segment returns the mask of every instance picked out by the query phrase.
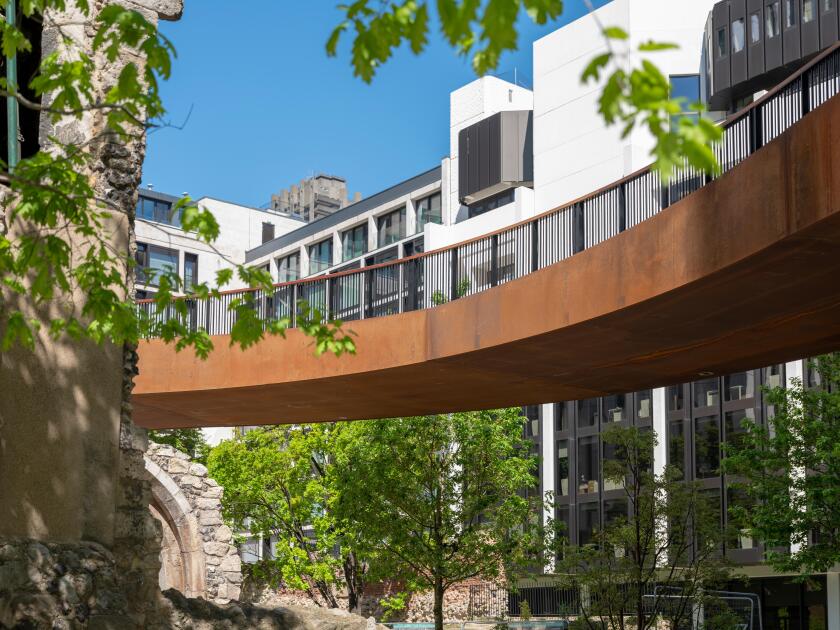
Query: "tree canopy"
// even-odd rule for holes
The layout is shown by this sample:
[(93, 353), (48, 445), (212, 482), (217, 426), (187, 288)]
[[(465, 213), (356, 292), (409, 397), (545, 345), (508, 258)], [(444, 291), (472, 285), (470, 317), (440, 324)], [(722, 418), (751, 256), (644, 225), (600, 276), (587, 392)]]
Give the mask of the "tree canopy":
[(550, 537), (542, 526), (543, 498), (529, 495), (525, 490), (534, 486), (538, 460), (530, 455), (528, 442), (523, 438), (523, 419), (520, 408), (349, 423), (337, 434), (331, 471), (331, 486), (336, 489), (329, 504), (345, 531), (354, 532), (362, 555), (374, 551), (377, 562), (371, 566), (371, 576), (404, 581), (410, 589), (433, 591), (436, 628), (443, 628), (443, 595), (452, 585), (473, 577), (514, 580), (523, 572), (541, 567)]
[(812, 383), (804, 383), (798, 378), (792, 379), (788, 387), (765, 388), (764, 395), (766, 403), (772, 411), (766, 425), (748, 420), (743, 421), (746, 432), (740, 440), (729, 447), (724, 464), (727, 473), (741, 477), (740, 489), (749, 499), (747, 504), (735, 508), (735, 516), (765, 545), (768, 562), (779, 571), (809, 573), (825, 572), (840, 561), (840, 353), (821, 356), (809, 364)]
[(210, 474), (225, 488), (223, 506), (234, 527), (275, 541), (276, 556), (257, 564), (255, 574), (271, 583), (304, 590), (320, 605), (337, 606), (335, 587), (343, 584), (350, 593), (349, 608), (355, 609), (367, 580), (400, 581), (410, 590), (433, 590), (439, 618), (443, 594), (454, 584), (472, 577), (512, 580), (523, 571), (539, 567), (551, 538), (542, 528), (543, 499), (526, 491), (535, 484), (536, 462), (523, 435), (523, 419), (520, 408), (503, 410), (347, 423), (258, 428), (214, 448), (208, 459)]
[[(632, 628), (642, 630), (658, 628), (665, 619), (675, 628), (692, 621), (697, 605), (727, 613), (726, 607), (716, 607), (713, 592), (730, 577), (730, 570), (722, 555), (724, 535), (721, 526), (720, 501), (706, 495), (696, 482), (685, 481), (678, 470), (670, 466), (658, 474), (653, 471), (653, 454), (657, 436), (652, 431), (639, 428), (613, 426), (601, 434), (606, 449), (602, 475), (616, 492), (606, 501), (603, 527), (597, 528), (590, 543), (563, 548), (557, 567), (565, 586), (589, 595), (580, 597), (580, 614), (575, 627), (598, 630), (606, 626), (618, 629)], [(735, 625), (717, 625), (708, 619), (704, 628), (729, 628)]]

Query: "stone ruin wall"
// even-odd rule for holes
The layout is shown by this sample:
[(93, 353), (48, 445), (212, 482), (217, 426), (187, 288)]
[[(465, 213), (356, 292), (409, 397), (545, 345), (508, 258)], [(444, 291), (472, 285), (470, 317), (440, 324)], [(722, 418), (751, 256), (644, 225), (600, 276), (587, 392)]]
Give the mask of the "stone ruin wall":
[(145, 456), (145, 467), (152, 480), (152, 500), (149, 508), (163, 530), (162, 565), (160, 576), (160, 590), (174, 588), (188, 597), (200, 597), (221, 605), (239, 599), (242, 581), (241, 562), (230, 528), (223, 523), (221, 512), (222, 488), (209, 476), (206, 466), (190, 461), (188, 456), (170, 446), (150, 443)]
[[(472, 620), (487, 619), (494, 619), (500, 610), (506, 610), (508, 594), (504, 586), (478, 579), (470, 579), (449, 588), (444, 598), (444, 619), (446, 623), (458, 623)], [(304, 608), (316, 608), (317, 604), (312, 601), (305, 592), (282, 588), (274, 589), (247, 576), (243, 585), (243, 599), (265, 606), (296, 606)], [(391, 616), (388, 622), (430, 623), (434, 622), (433, 597), (432, 590), (413, 594), (408, 601), (406, 609)], [(400, 587), (396, 584), (379, 583), (367, 586), (361, 600), (359, 615), (382, 620), (385, 612), (380, 603), (381, 598), (399, 593)], [(486, 596), (480, 607), (470, 611), (470, 587), (478, 587), (486, 592)], [(347, 602), (346, 594), (339, 592), (337, 597), (340, 606), (346, 608)]]

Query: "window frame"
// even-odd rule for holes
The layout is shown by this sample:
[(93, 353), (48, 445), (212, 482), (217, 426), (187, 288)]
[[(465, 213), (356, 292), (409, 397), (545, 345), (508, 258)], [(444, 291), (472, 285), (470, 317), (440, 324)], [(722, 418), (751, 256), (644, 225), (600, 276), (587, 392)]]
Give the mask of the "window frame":
[[(180, 254), (179, 250), (144, 242), (136, 242), (137, 249), (135, 254), (137, 283), (147, 286), (155, 287), (159, 286), (158, 275), (150, 279), (147, 272), (152, 269), (151, 265), (152, 253), (156, 251), (163, 252), (174, 255), (175, 263), (175, 267), (171, 272), (181, 276), (180, 261)], [(143, 261), (140, 260), (140, 248), (143, 247)]]
[[(364, 222), (343, 230), (340, 237), (342, 249), (342, 262), (346, 262), (365, 255), (369, 249), (368, 244), (369, 240), (368, 223)], [(356, 243), (355, 237), (360, 230), (362, 234), (361, 245), (361, 251), (354, 250), (348, 254), (348, 243)], [(352, 236), (354, 241), (348, 241), (347, 237)]]
[[(198, 282), (199, 267), (198, 258), (199, 258), (197, 253), (189, 252), (184, 252), (184, 261), (182, 273), (183, 287), (185, 293), (188, 293)], [(191, 263), (194, 263), (193, 276), (192, 282), (188, 282), (187, 271)]]
[[(301, 279), (301, 258), (300, 251), (295, 251), (276, 259), (277, 273), (277, 282), (282, 283), (293, 282)], [(290, 261), (294, 258), (296, 261), (295, 269), (297, 277), (285, 279), (281, 277), (281, 272), (283, 269), (283, 263)], [(286, 272), (291, 269), (291, 265), (286, 265)]]
[[(398, 242), (407, 237), (407, 215), (404, 203), (401, 207), (396, 208), (376, 217), (377, 237), (377, 248), (381, 248)], [(389, 235), (383, 239), (383, 231), (391, 228), (384, 227), (384, 223), (395, 216), (399, 216), (398, 231), (397, 236)]]
[[(781, 12), (781, 8), (779, 0), (772, 0), (771, 2), (767, 2), (764, 7), (765, 19), (765, 35), (766, 39), (773, 39), (781, 35), (782, 31)], [(770, 28), (771, 24), (771, 20), (774, 20), (772, 24), (774, 29)]]
[[(317, 274), (327, 270), (333, 266), (333, 240), (331, 236), (308, 246), (307, 251), (309, 258), (309, 276)], [(326, 263), (312, 254), (317, 250), (319, 251), (325, 246), (328, 255)], [(317, 268), (313, 268), (313, 261), (317, 261)]]
[[(443, 225), (442, 206), (442, 195), (441, 190), (419, 199), (415, 202), (416, 226), (416, 232), (418, 233), (423, 231), (426, 224), (431, 223), (439, 225)], [(436, 218), (439, 220), (423, 220), (422, 215), (422, 205), (424, 202), (428, 202), (429, 206), (432, 207), (432, 202), (436, 197), (438, 205)]]

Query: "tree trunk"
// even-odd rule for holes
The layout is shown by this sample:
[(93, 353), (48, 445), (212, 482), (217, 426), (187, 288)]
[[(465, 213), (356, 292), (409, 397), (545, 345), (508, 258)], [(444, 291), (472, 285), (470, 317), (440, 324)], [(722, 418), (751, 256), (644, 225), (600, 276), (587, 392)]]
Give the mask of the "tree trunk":
[(351, 552), (344, 557), (343, 564), (345, 579), (348, 591), (348, 611), (356, 613), (360, 613), (359, 609), (364, 589), (364, 566), (360, 566), (358, 559), (355, 552)]
[(435, 630), (443, 630), (443, 605), (444, 591), (442, 578), (436, 576), (434, 583), (434, 614)]

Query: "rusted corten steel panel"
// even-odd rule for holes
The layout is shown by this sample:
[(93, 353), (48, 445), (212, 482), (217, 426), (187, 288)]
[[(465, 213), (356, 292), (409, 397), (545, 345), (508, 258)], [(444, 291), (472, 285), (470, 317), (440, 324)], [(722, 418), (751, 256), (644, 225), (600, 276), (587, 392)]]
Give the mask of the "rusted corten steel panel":
[(309, 340), (293, 329), (286, 340), (270, 339), (245, 352), (228, 347), (226, 337), (216, 338), (216, 349), (206, 362), (157, 341), (142, 342), (134, 400), (136, 422), (147, 427), (238, 425), (400, 416), (551, 402), (636, 390), (696, 379), (701, 372), (723, 373), (762, 366), (840, 348), (840, 98), (834, 98), (721, 178), (634, 228), (559, 263), (493, 289), (428, 310), (354, 322), (349, 326), (358, 334), (356, 357), (315, 357)]

